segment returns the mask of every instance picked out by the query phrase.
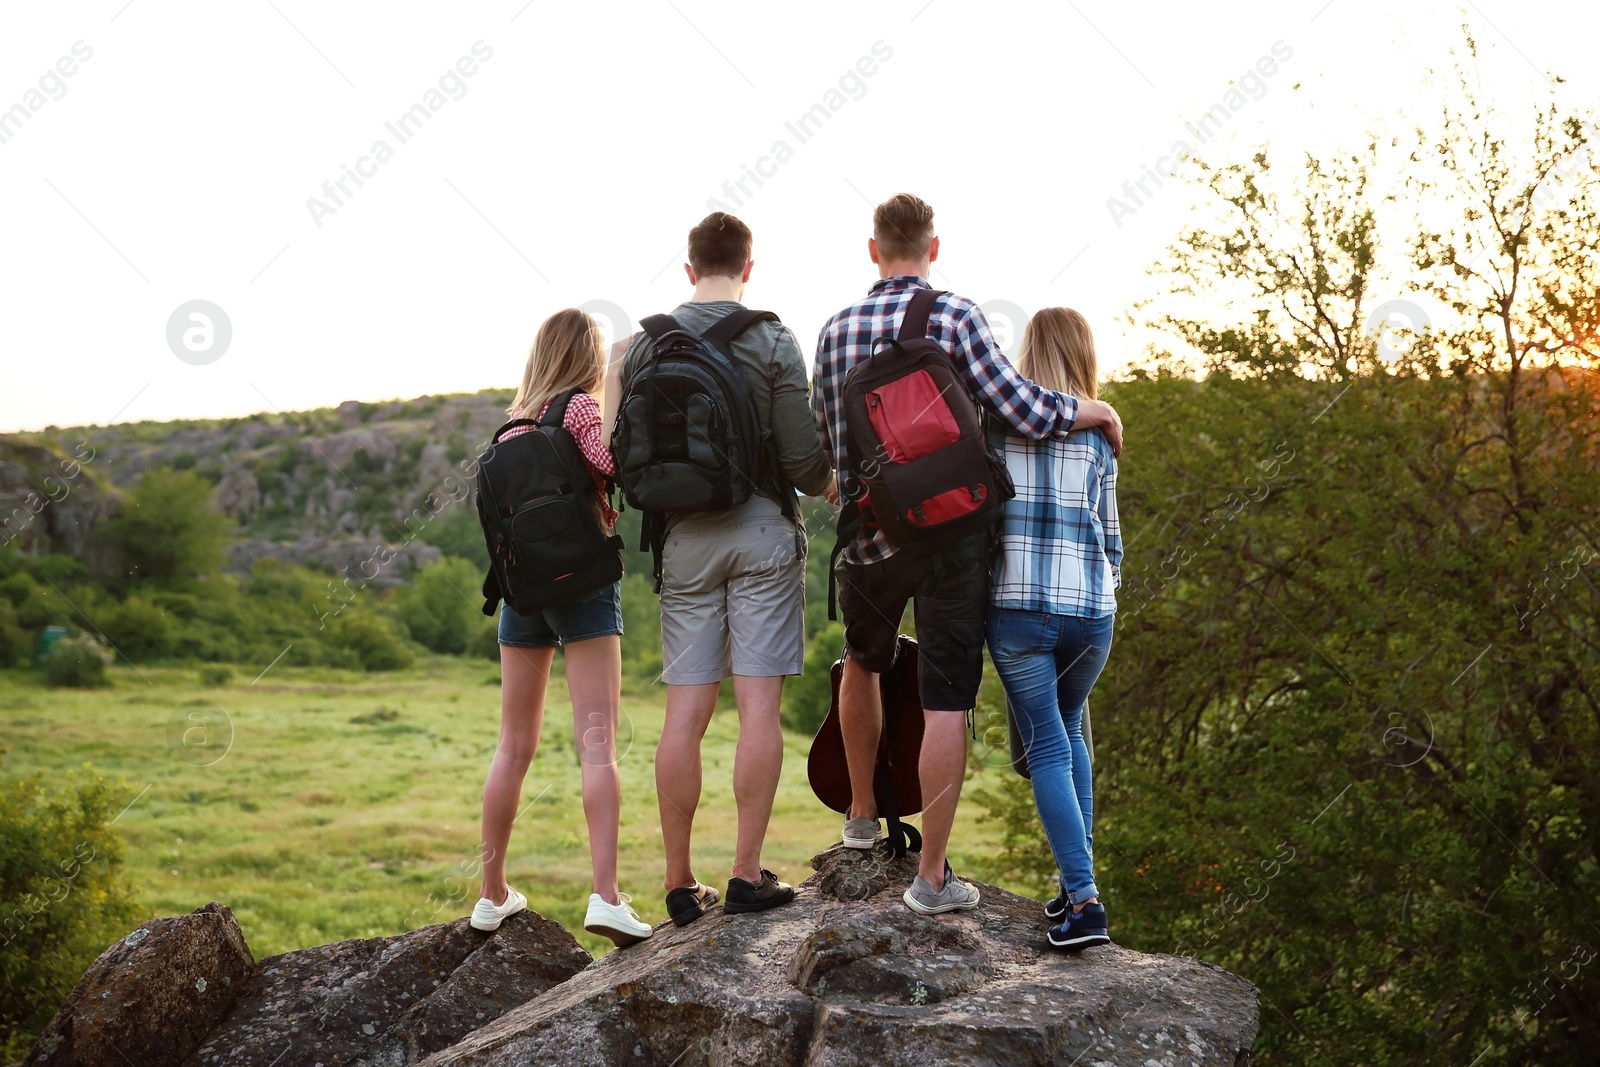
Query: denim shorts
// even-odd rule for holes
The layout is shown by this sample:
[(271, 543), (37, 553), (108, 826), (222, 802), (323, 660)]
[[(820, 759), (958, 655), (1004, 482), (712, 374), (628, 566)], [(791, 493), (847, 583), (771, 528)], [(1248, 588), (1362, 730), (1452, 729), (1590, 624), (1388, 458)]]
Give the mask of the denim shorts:
[(503, 645), (530, 648), (550, 648), (605, 636), (623, 634), (623, 624), (620, 603), (620, 583), (615, 581), (583, 601), (527, 615), (519, 614), (508, 605), (502, 606), (498, 624), (498, 642)]

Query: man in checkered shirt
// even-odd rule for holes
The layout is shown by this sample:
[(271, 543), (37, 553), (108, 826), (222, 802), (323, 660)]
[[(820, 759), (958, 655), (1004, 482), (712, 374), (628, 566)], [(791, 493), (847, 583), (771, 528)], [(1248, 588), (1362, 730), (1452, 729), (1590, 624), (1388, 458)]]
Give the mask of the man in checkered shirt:
[[(966, 768), (965, 712), (974, 708), (982, 670), (982, 648), (991, 561), (999, 521), (944, 541), (896, 548), (874, 527), (863, 526), (835, 567), (847, 651), (840, 691), (840, 718), (854, 798), (842, 831), (845, 846), (871, 850), (878, 839), (879, 822), (872, 784), (883, 715), (877, 677), (894, 666), (901, 618), (908, 600), (914, 603), (920, 652), (919, 685), (926, 718), (919, 774), (924, 802), (920, 872), (903, 898), (910, 908), (929, 915), (977, 906), (978, 890), (954, 877), (944, 856)], [(861, 494), (862, 483), (850, 471), (842, 394), (847, 374), (879, 338), (895, 336), (912, 293), (924, 288), (939, 250), (931, 206), (913, 195), (898, 194), (876, 208), (869, 252), (881, 275), (865, 299), (837, 313), (821, 330), (813, 373), (812, 409), (845, 498)], [(997, 425), (1031, 438), (1064, 437), (1074, 429), (1100, 427), (1120, 452), (1122, 424), (1111, 406), (1042, 389), (1020, 375), (1000, 350), (981, 311), (971, 300), (949, 293), (938, 298), (929, 316), (927, 336), (943, 347), (973, 396)]]

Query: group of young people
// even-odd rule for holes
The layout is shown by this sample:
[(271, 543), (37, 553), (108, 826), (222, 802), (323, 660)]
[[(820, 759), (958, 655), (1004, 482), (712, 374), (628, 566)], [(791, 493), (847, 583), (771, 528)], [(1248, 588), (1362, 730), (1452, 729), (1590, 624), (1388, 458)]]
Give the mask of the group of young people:
[[(793, 494), (823, 497), (852, 515), (834, 571), (845, 636), (838, 709), (853, 797), (840, 836), (848, 848), (873, 849), (883, 838), (873, 779), (884, 722), (877, 679), (896, 665), (905, 606), (914, 606), (924, 730), (918, 771), (924, 803), (918, 873), (902, 898), (914, 912), (937, 914), (978, 907), (978, 888), (956, 877), (945, 857), (967, 760), (966, 714), (976, 706), (986, 641), (1022, 737), (1039, 813), (1059, 869), (1060, 894), (1045, 907), (1049, 943), (1072, 950), (1110, 940), (1093, 873), (1091, 765), (1083, 728), (1086, 699), (1109, 654), (1122, 556), (1115, 477), (1123, 427), (1115, 411), (1099, 399), (1093, 338), (1083, 316), (1068, 308), (1044, 308), (1028, 322), (1015, 366), (1001, 350), (977, 304), (928, 283), (940, 249), (929, 205), (901, 193), (876, 207), (868, 252), (880, 276), (864, 297), (833, 316), (821, 330), (811, 376), (794, 335), (775, 318), (747, 315), (741, 301), (753, 268), (751, 230), (730, 214), (715, 212), (689, 231), (686, 272), (694, 293), (670, 314), (673, 328), (706, 336), (738, 315), (739, 331), (722, 345), (744, 376), (772, 474), (735, 506), (669, 515), (656, 532), (666, 708), (655, 764), (669, 917), (683, 927), (717, 905), (734, 914), (788, 904), (796, 891), (760, 865), (782, 763), (779, 705), (784, 679), (803, 671), (806, 539)], [(555, 648), (564, 650), (594, 875), (585, 928), (627, 946), (652, 934), (616, 883), (620, 782), (614, 747), (620, 699), (622, 619), (618, 582), (581, 600), (527, 613), (502, 607), (498, 631), (503, 669), (501, 732), (484, 792), (482, 890), (470, 923), (490, 931), (527, 902), (505, 879), (505, 860), (524, 778), (537, 747)], [(607, 492), (624, 458), (611, 448), (622, 398), (658, 352), (655, 326), (617, 344), (609, 359), (596, 323), (578, 309), (552, 315), (539, 329), (514, 403), (504, 439), (540, 421), (553, 401), (591, 476), (596, 513), (608, 530), (616, 517)], [(904, 522), (938, 527), (945, 510), (971, 513), (946, 536), (899, 537), (872, 505), (886, 496), (875, 463), (961, 438), (957, 419), (926, 425), (948, 403), (965, 403), (983, 413), (993, 477), (1005, 485), (1004, 502), (984, 477), (913, 508)], [(908, 431), (884, 423), (883, 457), (864, 456), (852, 443), (852, 371), (911, 333), (933, 342), (966, 396), (931, 393)], [(737, 837), (726, 894), (699, 881), (689, 859), (702, 782), (700, 747), (724, 680), (731, 677), (740, 724), (732, 781), (738, 810)], [(863, 394), (875, 426), (881, 398), (917, 397), (912, 385)]]

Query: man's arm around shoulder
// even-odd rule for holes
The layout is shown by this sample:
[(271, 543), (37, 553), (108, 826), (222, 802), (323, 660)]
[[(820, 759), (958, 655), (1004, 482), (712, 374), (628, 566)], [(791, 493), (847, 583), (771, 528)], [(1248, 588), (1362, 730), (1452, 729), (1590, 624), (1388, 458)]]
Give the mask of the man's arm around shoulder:
[(1114, 455), (1120, 456), (1123, 445), (1123, 432), (1122, 423), (1118, 414), (1108, 403), (1097, 400), (1079, 399), (1078, 404), (1077, 416), (1072, 429), (1083, 429), (1100, 428), (1110, 443)]

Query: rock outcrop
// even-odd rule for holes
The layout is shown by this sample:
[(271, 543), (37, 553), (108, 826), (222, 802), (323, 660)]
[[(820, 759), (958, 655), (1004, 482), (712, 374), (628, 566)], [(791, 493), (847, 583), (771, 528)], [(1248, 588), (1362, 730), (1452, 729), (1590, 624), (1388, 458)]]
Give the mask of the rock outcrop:
[(0, 545), (13, 544), (25, 555), (38, 556), (55, 553), (74, 556), (94, 570), (110, 570), (120, 563), (113, 546), (95, 542), (95, 529), (118, 512), (120, 503), (98, 480), (105, 462), (96, 463), (95, 449), (86, 445), (60, 449), (0, 438)]
[(424, 1061), (426, 1067), (499, 1067), (514, 1064), (788, 1064), (824, 1067), (960, 1064), (1020, 1067), (1051, 1064), (1120, 1067), (1232, 1066), (1246, 1063), (1258, 1024), (1256, 992), (1248, 982), (1194, 959), (1142, 954), (1111, 945), (1071, 956), (1048, 948), (1040, 903), (982, 884), (983, 903), (972, 912), (925, 918), (904, 908), (899, 895), (915, 871), (914, 856), (893, 862), (882, 855), (834, 849), (812, 861), (817, 869), (794, 903), (765, 914), (737, 916), (714, 912), (685, 929), (661, 926), (649, 942), (605, 957), (576, 977)]
[(461, 1039), (464, 1035), (572, 977), (591, 962), (591, 958), (559, 924), (529, 912), (511, 917), (492, 935), (471, 930), (465, 918), (387, 938), (352, 940), (292, 952), (262, 960), (242, 990), (232, 1014), (186, 1062), (187, 1067), (270, 1067), (410, 1064)]
[[(790, 905), (754, 916), (711, 913), (683, 930), (663, 923), (648, 941), (593, 961), (560, 926), (530, 913), (514, 916), (491, 936), (472, 931), (463, 919), (383, 939), (347, 941), (272, 957), (253, 966), (228, 910), (214, 903), (189, 916), (146, 923), (151, 952), (121, 941), (98, 959), (26, 1061), (31, 1065), (118, 1063), (98, 1056), (113, 1040), (141, 1052), (128, 1061), (158, 1067), (353, 1067), (359, 1065), (466, 1067), (553, 1064), (677, 1067), (755, 1063), (833, 1067), (950, 1065), (1128, 1067), (1243, 1067), (1259, 1025), (1256, 990), (1242, 979), (1194, 959), (1137, 953), (1114, 944), (1071, 955), (1048, 948), (1041, 904), (985, 884), (975, 911), (931, 917), (911, 913), (899, 900), (916, 860), (836, 848), (813, 858), (814, 874)], [(230, 993), (200, 1003), (192, 973), (209, 968)]]
[(184, 916), (151, 920), (106, 950), (91, 967), (36, 1042), (23, 1067), (214, 1067), (355, 1067), (401, 1067), (451, 1045), (476, 1028), (574, 976), (593, 960), (560, 925), (530, 912), (513, 916), (491, 935), (471, 930), (465, 918), (386, 938), (348, 940), (253, 961), (231, 910), (214, 902)]
[(187, 916), (151, 919), (105, 950), (94, 962), (35, 1043), (23, 1067), (97, 1067), (124, 1062), (141, 1065), (177, 1065), (198, 1048), (210, 1032), (229, 1015), (255, 963), (231, 910), (213, 901)]

